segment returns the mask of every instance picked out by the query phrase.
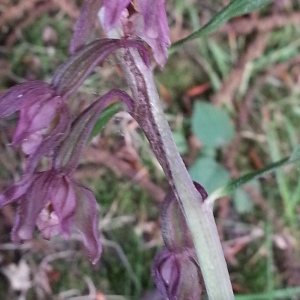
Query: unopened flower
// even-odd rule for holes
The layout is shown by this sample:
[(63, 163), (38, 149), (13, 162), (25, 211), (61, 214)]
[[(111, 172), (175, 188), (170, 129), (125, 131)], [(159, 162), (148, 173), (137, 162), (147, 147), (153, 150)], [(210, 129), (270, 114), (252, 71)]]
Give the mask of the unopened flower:
[(60, 233), (67, 239), (72, 232), (79, 233), (83, 242), (89, 257), (93, 264), (97, 262), (101, 253), (101, 246), (98, 233), (97, 204), (94, 193), (77, 182), (69, 175), (54, 170), (50, 170), (45, 172), (38, 172), (26, 177), (22, 180), (6, 190), (0, 196), (0, 208), (12, 202), (18, 202), (18, 209), (11, 237), (14, 242), (18, 242), (32, 238), (36, 224), (45, 239), (49, 239), (54, 235)]
[(13, 145), (16, 146), (21, 145), (23, 152), (28, 155), (32, 155), (39, 147), (42, 143), (45, 137), (49, 137), (53, 132), (59, 123), (62, 127), (59, 133), (60, 134), (66, 130), (68, 123), (68, 115), (67, 110), (62, 108), (65, 104), (62, 99), (48, 84), (37, 81), (32, 81), (17, 85), (0, 96), (0, 118), (6, 117), (17, 111), (20, 111), (19, 119), (13, 139)]
[(187, 249), (178, 252), (167, 249), (164, 249), (155, 257), (152, 269), (152, 276), (159, 291), (165, 300), (200, 300), (200, 297), (202, 289), (200, 284), (201, 276), (200, 268), (197, 262), (196, 254), (193, 250)]
[[(162, 234), (165, 244), (168, 249), (173, 250), (179, 251), (185, 248), (193, 248), (194, 246), (191, 234), (186, 221), (184, 215), (173, 191), (170, 191), (166, 196), (163, 203), (161, 211), (161, 222)], [(201, 195), (203, 201), (207, 198), (207, 194), (204, 188), (198, 183), (194, 182), (195, 187)]]

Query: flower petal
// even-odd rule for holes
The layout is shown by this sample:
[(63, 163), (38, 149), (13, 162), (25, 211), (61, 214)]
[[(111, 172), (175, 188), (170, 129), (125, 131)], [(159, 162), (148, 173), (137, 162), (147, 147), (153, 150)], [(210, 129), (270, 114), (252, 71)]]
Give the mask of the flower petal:
[(51, 237), (61, 232), (60, 223), (59, 219), (55, 212), (53, 210), (51, 213), (47, 207), (43, 209), (42, 210), (37, 219), (36, 225), (44, 238), (49, 240)]
[(177, 259), (175, 254), (167, 249), (162, 249), (156, 256), (153, 262), (152, 271), (152, 276), (157, 287), (159, 291), (165, 300), (166, 299), (175, 300), (174, 295), (175, 297), (178, 293), (180, 278), (180, 265)]
[(143, 16), (144, 23), (141, 27), (141, 21), (137, 20), (135, 22), (135, 26), (137, 35), (145, 41), (151, 48), (155, 59), (160, 66), (163, 67), (166, 61), (168, 56), (167, 49), (171, 44), (169, 36), (169, 30), (165, 8), (164, 0), (139, 0), (140, 9)]
[(26, 177), (12, 186), (7, 189), (1, 194), (0, 195), (0, 209), (6, 205), (7, 205), (18, 199), (26, 193), (29, 187), (35, 179), (35, 176), (31, 177), (27, 176)]
[(61, 233), (65, 235), (65, 236), (69, 236), (71, 232), (72, 221), (75, 214), (76, 206), (76, 198), (75, 191), (69, 178), (65, 176), (56, 176), (52, 181), (49, 194), (50, 199), (49, 199), (57, 216), (59, 220)]
[(202, 288), (200, 282), (201, 274), (200, 269), (196, 261), (196, 256), (193, 250), (185, 250), (181, 252), (175, 252), (164, 249), (158, 253), (154, 260), (152, 270), (152, 276), (159, 291), (165, 300), (199, 300), (201, 295)]
[(35, 103), (27, 107), (23, 107), (21, 110), (17, 128), (14, 135), (13, 142), (14, 145), (19, 145), (23, 140), (28, 138), (30, 134), (49, 128), (52, 121), (54, 120), (58, 106), (60, 102), (61, 97), (57, 96), (57, 97), (46, 99), (42, 102)]
[(94, 195), (92, 191), (77, 183), (74, 183), (74, 186), (77, 198), (77, 202), (76, 213), (73, 225), (75, 230), (79, 232), (87, 252), (89, 258), (93, 264), (96, 264), (100, 257), (102, 250), (102, 246), (99, 239), (98, 225), (97, 208), (97, 203)]
[(105, 30), (108, 31), (114, 27), (119, 20), (122, 12), (128, 5), (130, 2), (130, 0), (103, 0), (103, 5), (105, 9), (104, 14), (104, 23), (103, 25)]
[(70, 53), (73, 54), (83, 46), (86, 42), (89, 34), (94, 25), (97, 15), (102, 3), (102, 0), (87, 0), (84, 4), (80, 12), (79, 18), (78, 19), (75, 25), (74, 32), (70, 45), (69, 50), (70, 48)]
[(55, 149), (64, 137), (68, 134), (70, 125), (70, 114), (68, 106), (63, 102), (58, 112), (59, 116), (59, 120), (57, 125), (53, 131), (45, 138), (35, 151), (29, 158), (27, 162), (24, 174), (29, 177), (33, 173), (41, 158), (46, 155), (52, 150)]
[(25, 194), (21, 197), (19, 201), (19, 205), (14, 226), (11, 235), (12, 241), (17, 242), (24, 240), (30, 239), (32, 236), (38, 216), (47, 203), (48, 197), (48, 188), (51, 181), (49, 181), (49, 173), (44, 173), (36, 174), (36, 178), (35, 178)]
[(6, 92), (0, 96), (0, 118), (8, 116), (19, 110), (23, 107), (33, 102), (38, 102), (43, 101), (48, 98), (54, 93), (48, 84), (38, 81), (31, 81), (22, 83), (13, 87)]

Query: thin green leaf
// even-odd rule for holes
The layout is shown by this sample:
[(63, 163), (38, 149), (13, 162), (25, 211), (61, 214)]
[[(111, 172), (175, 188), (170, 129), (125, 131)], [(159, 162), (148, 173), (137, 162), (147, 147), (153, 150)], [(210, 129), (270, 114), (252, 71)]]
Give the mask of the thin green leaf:
[(101, 114), (94, 127), (90, 136), (89, 140), (93, 139), (106, 125), (113, 116), (118, 112), (119, 112), (122, 107), (122, 104), (118, 102), (116, 102), (107, 107)]
[(228, 65), (229, 60), (227, 55), (225, 52), (218, 44), (211, 40), (208, 40), (207, 43), (209, 49), (213, 57), (216, 64), (218, 70), (221, 74), (223, 79), (227, 77), (228, 75), (229, 67), (229, 63)]
[[(294, 287), (290, 288), (283, 289), (277, 290), (275, 290), (272, 296), (272, 299), (280, 299), (284, 300), (291, 299), (295, 299), (292, 297), (296, 297), (300, 295), (300, 287)], [(270, 298), (270, 294), (266, 293), (264, 293), (262, 294), (240, 295), (236, 295), (235, 298), (237, 300), (269, 300)]]
[(279, 161), (273, 163), (262, 169), (244, 175), (238, 178), (231, 181), (226, 185), (225, 185), (218, 189), (213, 192), (206, 201), (207, 201), (213, 204), (213, 202), (217, 199), (221, 197), (227, 196), (233, 193), (238, 188), (254, 179), (265, 176), (266, 175), (272, 172), (285, 165), (296, 162), (296, 161), (300, 160), (300, 145), (298, 145), (291, 155), (291, 156), (283, 159)]
[(178, 41), (172, 45), (170, 49), (170, 53), (174, 52), (174, 51), (185, 43), (189, 41), (197, 38), (206, 36), (210, 34), (216, 30), (222, 25), (231, 19), (238, 16), (250, 13), (255, 10), (261, 9), (263, 7), (272, 2), (272, 0), (233, 0), (229, 5), (224, 8), (219, 12), (204, 26), (187, 37), (183, 39)]

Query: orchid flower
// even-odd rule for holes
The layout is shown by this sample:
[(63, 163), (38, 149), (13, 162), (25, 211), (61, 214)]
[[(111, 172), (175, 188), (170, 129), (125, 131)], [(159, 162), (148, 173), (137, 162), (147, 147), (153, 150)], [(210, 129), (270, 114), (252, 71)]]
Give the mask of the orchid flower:
[(100, 114), (112, 98), (117, 97), (121, 98), (127, 105), (130, 111), (133, 109), (131, 98), (125, 92), (117, 90), (112, 90), (97, 100), (74, 120), (68, 135), (55, 150), (52, 160), (52, 168), (47, 171), (30, 174), (25, 175), (22, 180), (6, 190), (0, 196), (0, 209), (4, 206), (13, 202), (19, 202), (18, 210), (12, 233), (12, 240), (16, 242), (32, 238), (33, 232), (36, 224), (44, 238), (50, 239), (54, 235), (60, 233), (66, 238), (70, 237), (72, 232), (79, 232), (90, 259), (95, 264), (99, 259), (102, 248), (99, 239), (98, 230), (97, 207), (96, 199), (93, 192), (83, 186), (71, 177), (78, 164), (84, 147)]
[(130, 39), (140, 38), (148, 44), (151, 48), (155, 59), (160, 66), (163, 67), (167, 59), (167, 49), (170, 45), (169, 32), (164, 0), (140, 0), (136, 1), (124, 0), (104, 0), (102, 3), (98, 0), (87, 0), (82, 8), (81, 13), (75, 27), (75, 31), (70, 46), (71, 53), (73, 53), (82, 47), (86, 40), (90, 30), (92, 28), (96, 18), (95, 11), (100, 10), (101, 6), (104, 10), (103, 27), (107, 35), (113, 29), (121, 30), (124, 37)]
[(11, 237), (14, 242), (18, 242), (32, 238), (33, 232), (36, 224), (45, 239), (49, 239), (55, 234), (60, 233), (67, 239), (73, 231), (79, 233), (84, 244), (89, 257), (93, 264), (97, 262), (101, 253), (101, 246), (98, 233), (97, 208), (97, 203), (94, 194), (88, 189), (76, 182), (69, 175), (53, 170), (43, 172), (39, 172), (26, 177), (22, 180), (6, 190), (0, 197), (0, 208), (12, 202), (18, 202), (18, 209), (12, 232)]
[[(6, 117), (17, 111), (20, 111), (19, 121), (13, 138), (13, 145), (16, 146), (21, 145), (23, 152), (28, 155), (32, 155), (39, 147), (46, 136), (50, 136), (58, 124), (60, 119), (68, 119), (67, 113), (65, 109), (63, 109), (63, 116), (59, 116), (63, 106), (65, 105), (62, 99), (48, 84), (37, 81), (31, 81), (15, 86), (0, 96), (0, 118)], [(65, 131), (67, 127), (67, 122), (63, 122)]]

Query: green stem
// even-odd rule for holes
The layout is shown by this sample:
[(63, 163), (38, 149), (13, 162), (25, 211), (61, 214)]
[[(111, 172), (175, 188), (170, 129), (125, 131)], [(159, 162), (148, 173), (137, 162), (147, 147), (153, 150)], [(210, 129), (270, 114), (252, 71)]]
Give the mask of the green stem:
[(234, 299), (234, 297), (228, 272), (213, 214), (213, 207), (208, 203), (202, 201), (201, 196), (196, 189), (185, 166), (173, 140), (171, 131), (163, 112), (151, 69), (147, 67), (137, 51), (133, 50), (127, 50), (120, 61), (121, 65), (126, 76), (125, 77), (131, 88), (136, 107), (136, 111), (134, 115), (147, 136), (151, 145), (153, 151), (156, 155), (164, 170), (171, 186), (172, 186), (183, 211), (193, 238), (194, 243), (209, 299), (216, 300), (221, 300)]

